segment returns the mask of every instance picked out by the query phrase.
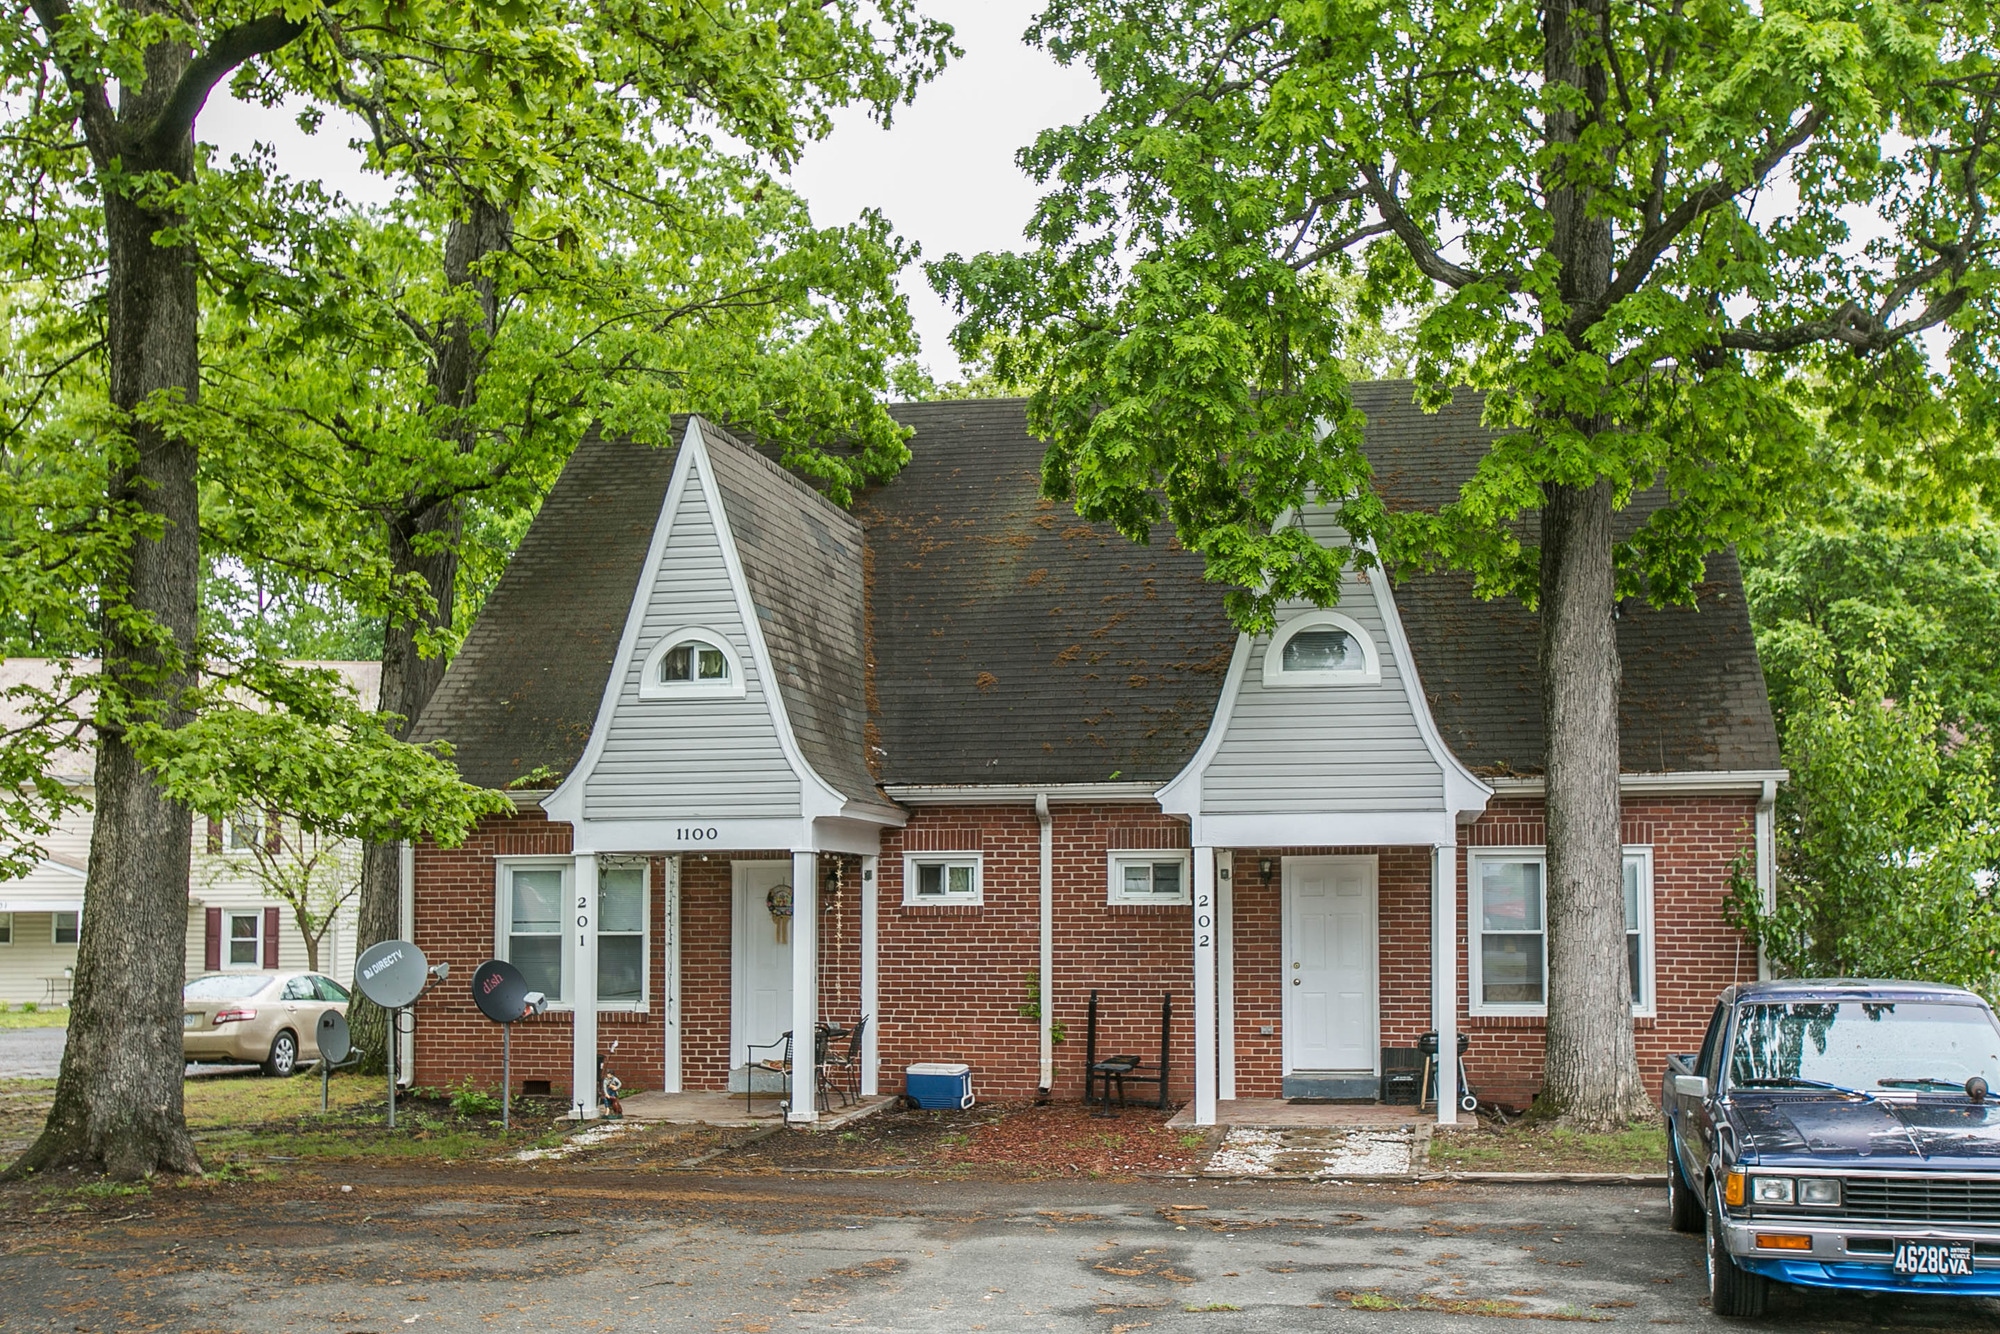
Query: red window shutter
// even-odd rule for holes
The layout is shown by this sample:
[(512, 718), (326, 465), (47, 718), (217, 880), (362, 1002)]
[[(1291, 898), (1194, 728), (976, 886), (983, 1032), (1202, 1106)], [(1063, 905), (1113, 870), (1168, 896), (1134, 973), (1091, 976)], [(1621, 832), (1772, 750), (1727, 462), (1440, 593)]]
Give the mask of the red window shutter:
[(222, 909), (210, 907), (205, 910), (205, 924), (204, 965), (206, 971), (218, 971), (221, 966), (222, 934)]
[(263, 911), (263, 943), (262, 966), (267, 969), (276, 969), (279, 965), (279, 932), (280, 910), (275, 907), (266, 907)]
[(207, 820), (206, 843), (206, 850), (210, 855), (219, 854), (223, 851), (222, 828), (221, 821), (210, 816)]

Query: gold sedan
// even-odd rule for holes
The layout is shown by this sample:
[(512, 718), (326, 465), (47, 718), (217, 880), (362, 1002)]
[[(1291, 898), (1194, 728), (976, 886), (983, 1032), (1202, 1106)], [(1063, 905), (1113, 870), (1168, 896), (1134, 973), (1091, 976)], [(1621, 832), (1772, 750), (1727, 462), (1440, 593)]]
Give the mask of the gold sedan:
[(282, 1078), (292, 1075), (302, 1064), (318, 1061), (317, 1035), (320, 1016), (329, 1009), (345, 1015), (350, 993), (330, 978), (310, 972), (245, 972), (210, 973), (189, 981), (184, 988), (183, 1047), (186, 1061), (260, 1065), (266, 1075)]

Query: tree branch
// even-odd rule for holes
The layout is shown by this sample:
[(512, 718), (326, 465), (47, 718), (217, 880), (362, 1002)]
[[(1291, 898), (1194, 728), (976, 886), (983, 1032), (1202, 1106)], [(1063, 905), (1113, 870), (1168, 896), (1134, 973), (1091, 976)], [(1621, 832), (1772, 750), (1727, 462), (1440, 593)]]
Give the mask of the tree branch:
[(86, 139), (98, 156), (109, 156), (112, 150), (112, 134), (115, 129), (116, 117), (101, 79), (83, 76), (62, 53), (63, 30), (72, 12), (68, 0), (31, 0), (31, 6), (47, 38), (50, 56), (78, 101)]
[(219, 33), (208, 47), (188, 64), (160, 113), (140, 137), (145, 146), (154, 152), (170, 150), (192, 131), (194, 121), (214, 87), (239, 66), (253, 58), (283, 48), (303, 33), (307, 24), (277, 11), (235, 25)]
[(1367, 196), (1380, 213), (1386, 226), (1404, 244), (1421, 273), (1456, 290), (1487, 281), (1500, 281), (1509, 292), (1518, 290), (1518, 280), (1510, 276), (1492, 279), (1443, 258), (1402, 206), (1393, 189), (1384, 181), (1379, 167), (1373, 164), (1361, 164), (1359, 170), (1367, 184)]

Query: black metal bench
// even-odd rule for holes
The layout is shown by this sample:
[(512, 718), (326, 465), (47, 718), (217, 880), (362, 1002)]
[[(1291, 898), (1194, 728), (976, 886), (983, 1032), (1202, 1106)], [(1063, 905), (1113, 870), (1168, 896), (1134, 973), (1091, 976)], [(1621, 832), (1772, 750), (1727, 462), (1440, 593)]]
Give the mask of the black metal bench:
[(1119, 1108), (1127, 1106), (1126, 1083), (1156, 1086), (1155, 1108), (1164, 1110), (1167, 1106), (1172, 1005), (1170, 993), (1163, 994), (1161, 1005), (1160, 1045), (1158, 1065), (1148, 1065), (1139, 1056), (1119, 1055), (1100, 1059), (1097, 1055), (1097, 1029), (1100, 1007), (1099, 993), (1094, 990), (1091, 995), (1087, 1026), (1086, 1059), (1086, 1103), (1099, 1100), (1098, 1116), (1111, 1116), (1111, 1090), (1116, 1084)]

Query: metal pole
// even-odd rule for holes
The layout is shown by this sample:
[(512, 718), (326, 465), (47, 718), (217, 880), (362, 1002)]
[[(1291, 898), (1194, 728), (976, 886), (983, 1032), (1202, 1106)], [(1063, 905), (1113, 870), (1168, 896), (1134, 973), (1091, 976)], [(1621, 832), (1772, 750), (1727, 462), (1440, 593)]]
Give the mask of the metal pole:
[(511, 1024), (503, 1024), (503, 1089), (502, 1100), (503, 1122), (503, 1134), (510, 1128), (510, 1105), (511, 1083), (510, 1046)]
[(323, 1051), (318, 1062), (322, 1078), (322, 1113), (329, 1111), (328, 1088), (328, 1083), (330, 1076), (328, 1059)]
[(387, 1060), (388, 1097), (387, 1102), (387, 1128), (394, 1130), (396, 1121), (396, 1048), (400, 1038), (397, 1010), (386, 1010), (385, 1014), (388, 1025)]

